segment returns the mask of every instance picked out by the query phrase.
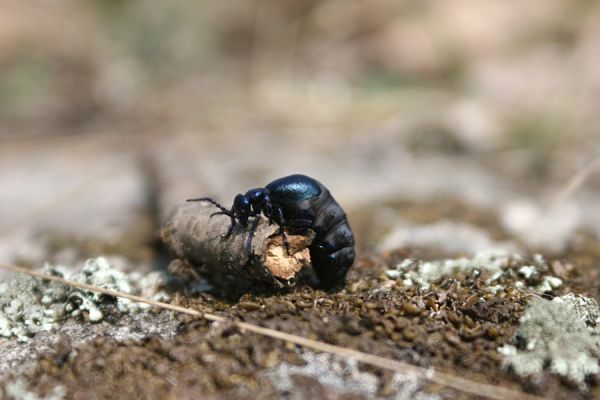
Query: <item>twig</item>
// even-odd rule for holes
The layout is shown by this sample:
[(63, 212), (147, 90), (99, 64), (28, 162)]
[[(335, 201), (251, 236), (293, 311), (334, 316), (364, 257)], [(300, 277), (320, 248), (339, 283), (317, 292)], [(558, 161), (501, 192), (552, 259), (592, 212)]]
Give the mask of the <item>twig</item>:
[(244, 288), (259, 288), (278, 289), (294, 285), (301, 269), (310, 262), (310, 257), (308, 247), (314, 237), (313, 233), (308, 231), (302, 234), (286, 235), (288, 242), (287, 250), (278, 232), (279, 228), (277, 224), (270, 224), (263, 218), (258, 219), (251, 246), (249, 240), (250, 229), (245, 229), (236, 223), (230, 233), (231, 220), (227, 215), (213, 215), (220, 210), (215, 205), (204, 203), (186, 203), (178, 207), (173, 215), (163, 228), (161, 234), (163, 241), (178, 259), (199, 270), (217, 286), (228, 288), (232, 291)]
[(569, 197), (588, 179), (590, 175), (600, 167), (600, 157), (597, 157), (589, 164), (580, 170), (567, 181), (563, 189), (556, 195), (553, 198), (542, 214), (547, 215), (566, 200)]
[[(244, 330), (269, 337), (278, 339), (314, 350), (351, 358), (366, 364), (426, 380), (463, 392), (492, 399), (503, 400), (509, 399), (522, 400), (533, 400), (542, 398), (509, 388), (482, 383), (440, 372), (415, 366), (401, 362), (347, 348), (342, 347), (263, 327), (244, 322), (234, 321), (235, 325)], [(226, 321), (224, 317), (162, 302), (156, 301), (133, 295), (65, 279), (61, 277), (49, 275), (40, 272), (28, 270), (20, 267), (0, 263), (0, 268), (35, 277), (65, 284), (82, 289), (94, 291), (115, 297), (119, 297), (169, 310), (203, 318), (210, 321)]]

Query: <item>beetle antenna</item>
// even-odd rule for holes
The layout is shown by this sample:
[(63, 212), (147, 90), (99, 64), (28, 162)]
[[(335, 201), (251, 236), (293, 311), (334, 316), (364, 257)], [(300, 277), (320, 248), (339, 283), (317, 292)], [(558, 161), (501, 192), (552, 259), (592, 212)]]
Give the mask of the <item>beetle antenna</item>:
[(222, 205), (211, 198), (207, 197), (201, 197), (203, 198), (189, 199), (185, 200), (188, 202), (208, 202), (214, 205), (220, 209), (222, 211), (228, 215), (230, 215), (230, 211), (228, 210), (223, 206)]

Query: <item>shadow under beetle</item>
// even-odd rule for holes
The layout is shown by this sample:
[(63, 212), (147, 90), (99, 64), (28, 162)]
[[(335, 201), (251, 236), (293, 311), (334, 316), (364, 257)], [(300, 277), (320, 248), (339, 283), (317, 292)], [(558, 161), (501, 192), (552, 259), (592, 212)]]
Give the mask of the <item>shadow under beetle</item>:
[(230, 236), (237, 221), (245, 228), (249, 225), (249, 219), (253, 217), (247, 242), (248, 256), (252, 255), (252, 239), (262, 213), (271, 223), (276, 222), (287, 250), (288, 242), (284, 232), (284, 227), (297, 228), (310, 228), (317, 234), (309, 248), (312, 265), (322, 286), (333, 287), (344, 283), (345, 277), (355, 258), (354, 238), (345, 213), (324, 185), (314, 179), (304, 175), (296, 174), (275, 180), (264, 187), (249, 190), (244, 194), (237, 194), (230, 211), (209, 197), (186, 200), (210, 202), (221, 210), (211, 215), (223, 214), (229, 216), (232, 222), (225, 237)]

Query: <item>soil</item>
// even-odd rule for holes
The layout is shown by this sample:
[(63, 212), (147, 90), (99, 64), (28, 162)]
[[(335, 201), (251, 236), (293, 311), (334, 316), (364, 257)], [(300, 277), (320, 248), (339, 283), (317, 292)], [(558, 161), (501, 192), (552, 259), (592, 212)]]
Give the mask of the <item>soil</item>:
[[(534, 394), (556, 398), (597, 398), (600, 394), (597, 375), (588, 380), (589, 391), (583, 393), (573, 383), (549, 374), (523, 380), (502, 366), (502, 357), (495, 349), (511, 342), (530, 294), (516, 289), (511, 282), (506, 282), (506, 289), (494, 293), (485, 286), (485, 274), (457, 273), (439, 279), (426, 291), (387, 278), (384, 271), (410, 256), (409, 251), (360, 258), (350, 273), (345, 289), (337, 292), (326, 292), (303, 285), (287, 293), (256, 294), (248, 293), (237, 299), (228, 298), (222, 293), (205, 293), (195, 296), (179, 293), (174, 296), (172, 303), (354, 349), (461, 376), (477, 381), (519, 389)], [(187, 316), (178, 316), (179, 322), (176, 336), (169, 338), (151, 335), (140, 340), (119, 340), (101, 335), (84, 345), (72, 346), (68, 337), (62, 337), (55, 349), (41, 356), (33, 368), (25, 374), (33, 392), (46, 396), (59, 384), (66, 389), (67, 399), (150, 398), (196, 398), (200, 392), (207, 398), (349, 398), (392, 397), (398, 393), (391, 387), (392, 373), (367, 366), (359, 366), (360, 371), (377, 377), (376, 393), (355, 390), (351, 392), (329, 385), (320, 378), (301, 372), (292, 374), (292, 391), (273, 378), (274, 372), (283, 365), (312, 367), (306, 356), (311, 352), (283, 342), (241, 331), (229, 323), (212, 323)], [(566, 262), (585, 256), (574, 250), (551, 262), (565, 281), (565, 286), (549, 297), (574, 290), (600, 300), (598, 289), (591, 278), (598, 272), (592, 268), (571, 269)], [(470, 398), (470, 396), (421, 381), (419, 393), (444, 398)], [(593, 243), (581, 247), (589, 252)]]

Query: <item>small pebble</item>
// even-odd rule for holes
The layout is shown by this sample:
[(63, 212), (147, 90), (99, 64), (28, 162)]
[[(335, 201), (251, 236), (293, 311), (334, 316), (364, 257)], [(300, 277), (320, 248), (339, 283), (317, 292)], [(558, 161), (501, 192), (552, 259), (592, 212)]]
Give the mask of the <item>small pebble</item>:
[(299, 301), (295, 304), (300, 308), (304, 309), (311, 308), (313, 305), (313, 303), (308, 301)]
[(403, 303), (402, 306), (402, 308), (406, 313), (411, 314), (417, 314), (421, 312), (423, 310), (416, 305), (411, 303)]
[(410, 326), (409, 326), (405, 328), (402, 333), (405, 340), (411, 341), (415, 339), (417, 337), (418, 333), (416, 329)]
[(243, 301), (245, 302), (241, 302), (237, 305), (241, 308), (246, 311), (253, 311), (257, 310), (261, 308), (261, 305), (258, 303), (250, 301)]

